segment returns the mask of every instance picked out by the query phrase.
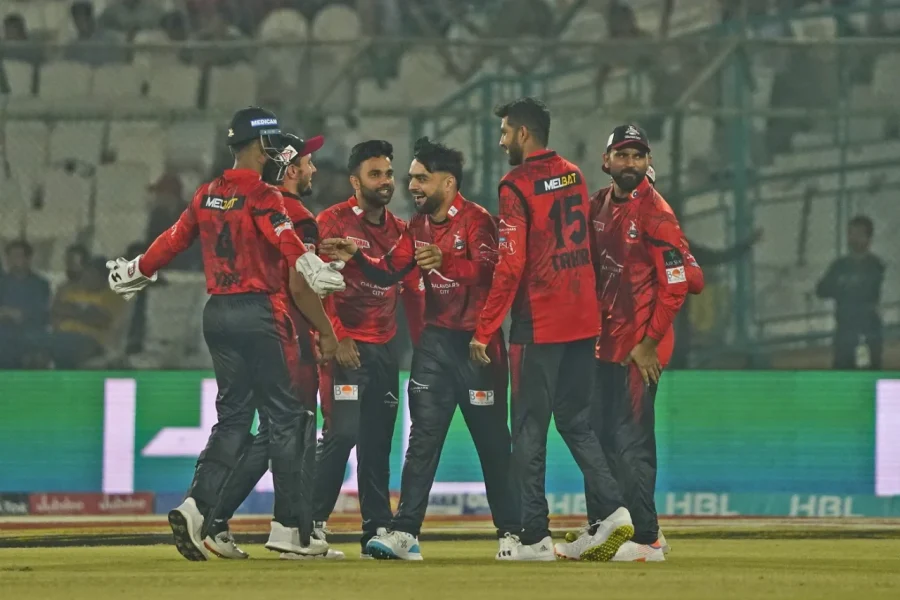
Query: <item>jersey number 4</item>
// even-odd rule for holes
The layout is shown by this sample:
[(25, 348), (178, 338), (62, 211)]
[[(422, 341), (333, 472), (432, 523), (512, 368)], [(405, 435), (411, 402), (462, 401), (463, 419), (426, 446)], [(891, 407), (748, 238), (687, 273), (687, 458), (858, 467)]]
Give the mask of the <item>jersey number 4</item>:
[(232, 238), (232, 234), (230, 225), (227, 221), (221, 229), (216, 241), (215, 251), (216, 257), (223, 258), (233, 261), (236, 256)]
[(568, 236), (568, 240), (577, 245), (583, 242), (587, 233), (587, 224), (585, 214), (580, 209), (582, 202), (581, 194), (577, 194), (555, 200), (549, 213), (549, 217), (553, 221), (556, 240), (556, 249), (564, 249), (567, 245), (564, 235), (564, 228), (571, 228), (574, 224), (574, 228)]

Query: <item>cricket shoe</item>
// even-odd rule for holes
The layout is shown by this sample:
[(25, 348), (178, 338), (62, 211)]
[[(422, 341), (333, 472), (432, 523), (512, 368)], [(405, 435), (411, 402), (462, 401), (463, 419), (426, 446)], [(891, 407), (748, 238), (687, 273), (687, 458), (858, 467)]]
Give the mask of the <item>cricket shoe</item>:
[(208, 561), (209, 553), (201, 540), (201, 531), (203, 526), (204, 518), (197, 506), (195, 500), (189, 497), (179, 506), (168, 513), (168, 521), (173, 533), (176, 548), (182, 556), (191, 561)]
[[(556, 544), (554, 549), (557, 556), (570, 560), (581, 560), (601, 562), (606, 562), (611, 560), (622, 545), (634, 535), (634, 528), (630, 514), (626, 508), (620, 507), (606, 519), (583, 528), (574, 541)], [(572, 537), (567, 535), (567, 540)]]
[(619, 549), (616, 554), (612, 559), (612, 562), (661, 562), (665, 561), (665, 556), (663, 548), (659, 540), (653, 544), (640, 544), (630, 541), (625, 542)]
[(664, 554), (668, 555), (671, 549), (661, 529), (659, 529), (658, 542), (660, 545)]
[[(374, 558), (368, 549), (367, 544), (369, 540), (365, 540), (360, 553), (360, 559), (365, 560), (373, 560)], [(385, 527), (380, 527), (376, 529), (374, 537), (387, 535), (388, 531)]]
[(534, 544), (527, 545), (523, 544), (518, 536), (506, 532), (505, 537), (500, 539), (500, 549), (496, 556), (496, 560), (509, 561), (555, 561), (556, 557), (554, 553), (552, 539), (548, 536)]
[(237, 546), (229, 530), (226, 529), (214, 534), (210, 533), (204, 540), (204, 545), (208, 551), (220, 558), (227, 559), (248, 559), (250, 555)]
[[(293, 527), (287, 527), (275, 521), (271, 521), (271, 526), (270, 535), (265, 545), (266, 549), (282, 553), (305, 555), (310, 555), (309, 547), (303, 547), (301, 544), (299, 528)], [(324, 550), (320, 550), (320, 554), (327, 551), (327, 542)]]
[[(344, 552), (330, 548), (326, 542), (312, 538), (308, 547), (303, 547), (305, 551), (298, 553), (292, 553), (282, 552), (278, 558), (288, 560), (343, 560), (345, 556)], [(324, 546), (324, 553), (322, 550)]]
[(423, 560), (417, 538), (409, 533), (398, 531), (392, 531), (374, 537), (367, 542), (366, 549), (373, 558), (381, 560), (403, 560), (418, 561)]

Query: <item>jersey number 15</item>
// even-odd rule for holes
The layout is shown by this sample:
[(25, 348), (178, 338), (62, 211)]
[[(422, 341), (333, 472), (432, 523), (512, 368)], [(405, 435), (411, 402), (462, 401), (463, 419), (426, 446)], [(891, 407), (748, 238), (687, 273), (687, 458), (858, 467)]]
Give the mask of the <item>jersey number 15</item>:
[(583, 242), (587, 233), (587, 227), (586, 218), (583, 211), (579, 210), (582, 204), (582, 198), (580, 194), (574, 194), (561, 199), (557, 198), (550, 209), (549, 216), (554, 224), (557, 249), (564, 249), (567, 245), (564, 235), (564, 228), (570, 228), (575, 225), (567, 239), (576, 245)]

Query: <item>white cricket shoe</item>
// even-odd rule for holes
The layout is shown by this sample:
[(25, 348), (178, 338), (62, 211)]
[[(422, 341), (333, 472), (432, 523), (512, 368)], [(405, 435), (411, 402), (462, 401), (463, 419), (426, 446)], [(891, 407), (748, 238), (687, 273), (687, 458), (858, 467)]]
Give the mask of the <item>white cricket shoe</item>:
[(523, 544), (518, 536), (507, 533), (500, 541), (500, 550), (496, 555), (497, 560), (510, 561), (555, 561), (556, 557), (554, 553), (552, 539), (548, 536), (534, 544), (528, 545)]
[[(360, 553), (360, 559), (365, 560), (370, 560), (375, 559), (369, 551), (368, 546), (364, 546)], [(385, 527), (380, 527), (376, 529), (375, 537), (387, 535), (388, 531)]]
[(580, 560), (604, 562), (611, 560), (621, 546), (634, 535), (634, 528), (630, 514), (626, 508), (620, 507), (605, 520), (582, 529), (579, 536), (574, 541), (556, 544), (554, 548), (557, 556), (571, 560)]
[(264, 547), (269, 550), (283, 553), (306, 554), (308, 550), (301, 546), (299, 528), (292, 528), (286, 527), (275, 521), (271, 521), (271, 526), (270, 535)]
[(191, 561), (208, 561), (209, 554), (201, 539), (201, 531), (203, 526), (204, 518), (198, 508), (194, 499), (189, 497), (180, 505), (168, 513), (168, 521), (173, 533), (176, 548), (182, 556)]
[(661, 529), (659, 529), (658, 540), (664, 554), (668, 555), (671, 549)]
[(420, 550), (417, 538), (409, 533), (397, 531), (386, 532), (384, 535), (378, 535), (369, 540), (367, 544), (366, 549), (371, 556), (378, 560), (392, 559), (418, 561), (423, 560)]
[(248, 559), (250, 555), (236, 545), (236, 544), (229, 530), (218, 532), (215, 536), (208, 535), (204, 540), (204, 546), (213, 554), (224, 559)]
[(346, 557), (342, 551), (331, 549), (326, 541), (311, 537), (309, 546), (301, 547), (301, 552), (282, 552), (279, 558), (289, 560), (305, 560), (309, 559), (328, 560), (342, 560)]
[(632, 541), (628, 541), (621, 546), (614, 557), (612, 558), (612, 562), (661, 562), (665, 561), (665, 556), (664, 551), (659, 541), (651, 545), (643, 544), (638, 544)]

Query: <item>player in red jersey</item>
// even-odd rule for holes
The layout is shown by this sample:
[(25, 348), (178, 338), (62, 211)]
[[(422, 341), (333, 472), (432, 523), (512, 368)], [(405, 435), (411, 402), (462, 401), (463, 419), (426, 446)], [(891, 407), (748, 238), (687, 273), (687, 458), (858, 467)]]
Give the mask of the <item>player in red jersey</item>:
[[(318, 136), (305, 141), (292, 134), (282, 134), (279, 145), (282, 154), (289, 163), (286, 167), (271, 161), (266, 164), (262, 175), (264, 182), (277, 186), (285, 200), (286, 212), (307, 251), (316, 252), (319, 238), (315, 217), (304, 205), (301, 198), (312, 193), (312, 177), (316, 170), (310, 155), (323, 145), (324, 140)], [(241, 559), (249, 557), (235, 543), (228, 529), (228, 522), (268, 469), (270, 426), (264, 414), (260, 414), (259, 431), (222, 494), (222, 504), (203, 543), (210, 551), (223, 558)], [(343, 558), (342, 552), (329, 548), (323, 540), (310, 539), (312, 532), (311, 502), (315, 465), (316, 419), (308, 419), (305, 428), (302, 475), (303, 510), (306, 515), (301, 522), (300, 531), (301, 547), (306, 551), (299, 553), (283, 553), (281, 558), (301, 558), (310, 557)], [(299, 359), (292, 367), (299, 402), (313, 415), (317, 409), (318, 378), (314, 328), (292, 302), (289, 308), (299, 344)], [(286, 286), (290, 269), (284, 264)]]
[[(357, 265), (350, 263), (345, 268), (346, 291), (326, 299), (326, 308), (339, 340), (335, 362), (323, 366), (320, 393), (325, 424), (322, 438), (317, 449), (313, 513), (315, 536), (325, 539), (325, 525), (337, 501), (351, 450), (356, 447), (360, 510), (362, 517), (362, 556), (367, 558), (366, 543), (381, 529), (389, 526), (392, 518), (389, 483), (391, 447), (399, 402), (399, 363), (394, 341), (399, 300), (402, 298), (414, 345), (421, 334), (424, 297), (419, 270), (411, 270), (400, 284), (381, 286), (367, 280)], [(393, 146), (385, 140), (370, 140), (353, 146), (347, 162), (354, 193), (349, 199), (322, 212), (317, 219), (322, 238), (348, 238), (367, 252), (379, 255), (389, 252), (406, 228), (406, 223), (395, 216), (386, 208), (394, 193)]]
[(418, 210), (394, 248), (379, 259), (361, 251), (353, 240), (323, 240), (322, 249), (338, 259), (353, 259), (368, 279), (380, 286), (392, 285), (418, 267), (422, 272), (425, 290), (425, 328), (415, 349), (408, 391), (412, 424), (405, 464), (402, 471), (400, 507), (391, 524), (391, 532), (371, 538), (366, 548), (375, 557), (421, 560), (418, 538), (444, 440), (457, 405), (461, 409), (481, 461), (487, 495), (503, 553), (520, 527), (517, 505), (509, 484), (510, 437), (507, 422), (507, 359), (502, 334), (498, 331), (490, 338), (487, 352), (492, 361), (492, 368), (481, 368), (468, 360), (468, 344), (491, 282), (497, 254), (496, 226), (491, 216), (482, 207), (470, 202), (459, 193), (463, 162), (462, 153), (424, 138), (417, 142), (409, 174), (409, 188)]
[(591, 262), (588, 229), (589, 194), (580, 168), (548, 149), (551, 114), (543, 103), (533, 98), (523, 98), (497, 108), (494, 114), (501, 119), (501, 144), (514, 168), (500, 181), (500, 260), (471, 345), (471, 357), (475, 363), (488, 364), (485, 344), (498, 330), (511, 307), (510, 354), (513, 400), (513, 460), (522, 506), (521, 536), (505, 560), (556, 560), (550, 533), (545, 485), (547, 431), (552, 419), (584, 475), (589, 524), (578, 539), (562, 548), (568, 558), (608, 561), (633, 532), (631, 520), (600, 445), (588, 424), (589, 402), (593, 389), (593, 346), (598, 324), (598, 312), (594, 296), (595, 278)]
[(290, 552), (299, 551), (299, 528), (302, 517), (299, 478), (302, 441), (299, 434), (309, 412), (298, 402), (292, 368), (298, 359), (296, 335), (288, 307), (291, 299), (285, 286), (283, 260), (291, 266), (290, 295), (320, 333), (325, 356), (337, 349), (333, 330), (317, 295), (344, 288), (340, 273), (306, 251), (285, 211), (283, 196), (260, 179), (263, 167), (271, 159), (286, 167), (287, 163), (274, 139), (281, 133), (274, 114), (253, 106), (235, 113), (228, 132), (229, 146), (235, 157), (235, 168), (199, 188), (176, 224), (152, 243), (147, 253), (133, 260), (118, 259), (108, 263), (110, 285), (115, 292), (128, 296), (156, 280), (157, 272), (199, 236), (210, 298), (204, 310), (203, 332), (211, 353), (219, 391), (216, 404), (218, 420), (200, 457), (186, 501), (168, 514), (178, 551), (189, 560), (206, 560), (209, 554), (203, 543), (211, 521), (208, 517), (246, 447), (255, 410), (264, 414), (271, 427), (269, 447), (277, 501), (268, 547)]
[(613, 184), (594, 195), (591, 201), (591, 240), (597, 276), (597, 291), (602, 320), (596, 351), (598, 387), (593, 402), (592, 423), (608, 454), (618, 459), (614, 469), (634, 518), (635, 532), (633, 540), (619, 549), (614, 561), (656, 561), (664, 558), (654, 501), (657, 460), (654, 426), (655, 416), (654, 404), (659, 376), (670, 358), (674, 344), (673, 322), (688, 293), (702, 289), (702, 273), (690, 255), (686, 240), (672, 210), (646, 177), (650, 162), (650, 144), (644, 131), (633, 125), (623, 125), (614, 130), (607, 143), (603, 168), (613, 177)]

